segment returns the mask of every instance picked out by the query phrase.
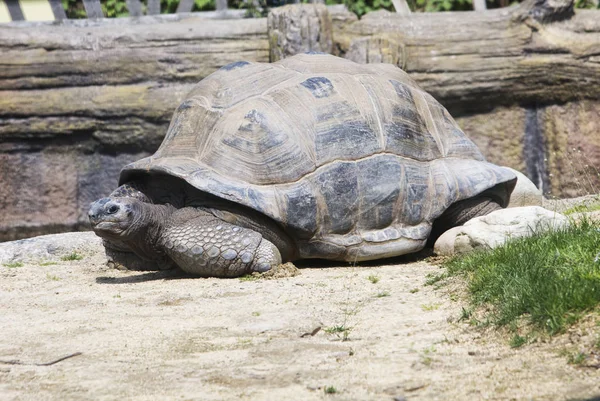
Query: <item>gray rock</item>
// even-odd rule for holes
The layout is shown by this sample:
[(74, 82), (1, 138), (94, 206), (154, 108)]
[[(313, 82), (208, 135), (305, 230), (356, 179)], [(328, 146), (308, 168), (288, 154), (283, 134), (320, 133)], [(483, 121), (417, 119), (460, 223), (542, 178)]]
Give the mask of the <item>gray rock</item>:
[(0, 243), (0, 263), (19, 262), (25, 262), (45, 260), (57, 260), (74, 252), (87, 255), (98, 253), (104, 253), (104, 248), (102, 245), (102, 240), (92, 232), (74, 232), (69, 233), (46, 235), (20, 240)]
[(555, 199), (544, 199), (543, 207), (550, 210), (555, 211), (562, 213), (572, 211), (575, 207), (582, 211), (591, 210), (595, 210), (600, 202), (600, 194), (591, 194), (573, 198)]
[(531, 206), (543, 206), (543, 195), (542, 193), (529, 178), (517, 170), (507, 167), (506, 168), (512, 171), (517, 177), (517, 184), (511, 195), (508, 208)]
[(528, 206), (500, 210), (493, 212), (488, 215), (475, 218), (469, 221), (465, 225), (452, 228), (439, 237), (434, 246), (435, 253), (439, 255), (449, 255), (466, 253), (474, 250), (495, 248), (505, 243), (508, 239), (529, 236), (536, 232), (563, 227), (569, 222), (568, 218), (558, 213), (550, 211), (538, 206)]
[(568, 216), (572, 221), (577, 222), (581, 222), (586, 221), (598, 224), (599, 222), (600, 224), (600, 210), (596, 210), (592, 211), (586, 212), (573, 213)]

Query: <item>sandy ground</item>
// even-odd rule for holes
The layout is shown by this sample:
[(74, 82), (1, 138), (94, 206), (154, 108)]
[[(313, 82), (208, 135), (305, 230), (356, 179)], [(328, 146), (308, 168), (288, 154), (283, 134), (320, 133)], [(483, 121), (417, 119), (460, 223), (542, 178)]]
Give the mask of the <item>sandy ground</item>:
[[(107, 269), (102, 255), (87, 253), (83, 260), (52, 263), (29, 262), (19, 267), (0, 266), (0, 400), (421, 400), (521, 399), (545, 400), (590, 399), (600, 396), (600, 369), (570, 365), (561, 349), (579, 347), (598, 326), (591, 326), (549, 342), (538, 342), (515, 350), (508, 347), (506, 338), (493, 330), (481, 331), (459, 320), (464, 301), (448, 288), (425, 286), (426, 274), (439, 272), (441, 267), (422, 261), (361, 267), (335, 266), (301, 269), (298, 276), (268, 280), (204, 279), (186, 277), (176, 272), (132, 272)], [(325, 331), (337, 326), (348, 328), (346, 342), (343, 333), (332, 334)], [(75, 353), (81, 354), (47, 366), (38, 366)]]

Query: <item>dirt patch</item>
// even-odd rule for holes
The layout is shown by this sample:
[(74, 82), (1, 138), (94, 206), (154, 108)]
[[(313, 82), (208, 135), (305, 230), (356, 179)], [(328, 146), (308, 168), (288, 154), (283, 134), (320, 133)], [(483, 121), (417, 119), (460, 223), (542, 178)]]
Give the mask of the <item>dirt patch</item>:
[[(580, 326), (581, 336), (568, 333), (558, 339), (511, 349), (502, 335), (494, 331), (480, 332), (459, 319), (464, 302), (450, 293), (452, 286), (437, 289), (424, 285), (427, 273), (439, 273), (441, 267), (423, 262), (362, 267), (332, 266), (325, 268), (302, 268), (300, 275), (269, 280), (217, 279), (188, 278), (175, 272), (132, 272), (107, 269), (101, 255), (85, 256), (82, 260), (62, 261), (51, 264), (29, 262), (17, 267), (0, 266), (0, 325), (1, 329), (0, 356), (0, 366), (0, 399), (5, 400), (112, 400), (117, 399), (140, 400), (273, 400), (280, 399), (317, 400), (468, 399), (531, 399), (548, 400), (585, 399), (600, 395), (600, 369), (568, 364), (564, 348), (576, 350), (580, 342), (599, 330), (596, 324)], [(38, 366), (78, 352), (82, 353), (48, 366)]]

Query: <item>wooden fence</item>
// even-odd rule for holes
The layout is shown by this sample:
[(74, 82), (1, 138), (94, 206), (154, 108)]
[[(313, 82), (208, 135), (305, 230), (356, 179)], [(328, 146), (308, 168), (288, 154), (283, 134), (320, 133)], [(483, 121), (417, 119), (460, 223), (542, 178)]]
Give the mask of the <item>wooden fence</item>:
[[(37, 3), (38, 8), (41, 7), (46, 9), (46, 14), (43, 18), (46, 20), (52, 20), (60, 21), (68, 18), (60, 0), (0, 0), (0, 3), (5, 2), (11, 21), (22, 21), (27, 19), (20, 1), (27, 1), (28, 6), (32, 3)], [(147, 0), (145, 5), (139, 0), (126, 0), (126, 5), (129, 16), (134, 17), (138, 17), (144, 15), (156, 15), (161, 14), (161, 9), (160, 0)], [(102, 9), (100, 0), (82, 0), (86, 13), (87, 19), (97, 19), (105, 17)], [(227, 0), (215, 0), (216, 12), (217, 16), (240, 17), (245, 15), (245, 10), (235, 10), (229, 9)], [(395, 9), (398, 14), (405, 15), (411, 14), (411, 11), (406, 0), (392, 0)], [(177, 7), (176, 14), (179, 14), (192, 12), (194, 5), (194, 0), (181, 0)], [(477, 11), (486, 10), (486, 5), (485, 0), (473, 0), (473, 9)], [(282, 3), (320, 3), (324, 4), (326, 0), (287, 0)], [(247, 0), (249, 3), (253, 0)]]
[[(104, 18), (100, 0), (83, 0), (84, 6), (88, 19), (93, 19)], [(25, 15), (23, 9), (19, 0), (4, 0), (8, 9), (12, 21), (20, 21), (25, 20)], [(61, 0), (45, 0), (49, 5), (55, 20), (62, 20), (67, 19)], [(144, 15), (144, 8), (140, 0), (126, 0), (126, 5), (130, 16), (135, 17)], [(148, 0), (145, 9), (145, 15), (156, 15), (161, 13), (160, 0)], [(194, 5), (194, 0), (181, 0), (176, 11), (177, 14), (191, 12)], [(227, 0), (216, 0), (216, 12), (224, 12), (228, 10)]]
[[(0, 17), (0, 22), (32, 20), (27, 17), (26, 9), (33, 7), (37, 9), (35, 20), (53, 20), (60, 21), (68, 19), (62, 4), (61, 0), (0, 0), (0, 6), (5, 3), (8, 14), (4, 20)], [(145, 5), (139, 0), (126, 0), (126, 5), (128, 13), (130, 17), (139, 17), (145, 15), (156, 15), (161, 14), (161, 7), (160, 0), (147, 0)], [(214, 14), (215, 17), (238, 18), (245, 16), (247, 10), (229, 8), (227, 0), (215, 0), (216, 11), (206, 12), (208, 14)], [(87, 19), (99, 19), (105, 17), (102, 8), (100, 0), (82, 0), (85, 10)], [(192, 12), (195, 0), (181, 0), (176, 10), (176, 14), (182, 14)], [(393, 0), (395, 4), (403, 4), (408, 11), (406, 0)], [(324, 3), (324, 0), (309, 0), (308, 3)], [(302, 0), (288, 0), (284, 3), (300, 3)], [(248, 0), (249, 5), (253, 0)], [(0, 7), (0, 15), (3, 8)]]

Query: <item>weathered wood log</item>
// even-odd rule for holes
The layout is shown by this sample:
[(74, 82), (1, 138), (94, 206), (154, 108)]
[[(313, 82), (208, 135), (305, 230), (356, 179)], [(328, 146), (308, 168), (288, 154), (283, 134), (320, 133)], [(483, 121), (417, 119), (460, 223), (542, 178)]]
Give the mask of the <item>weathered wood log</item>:
[[(396, 64), (411, 74), (423, 88), (431, 93), (455, 114), (487, 110), (499, 105), (522, 104), (550, 104), (582, 99), (600, 99), (600, 11), (590, 10), (573, 11), (572, 0), (531, 0), (515, 7), (478, 12), (416, 13), (406, 16), (382, 11), (368, 14), (359, 21), (333, 25), (333, 49), (334, 53), (361, 63), (384, 62)], [(294, 54), (294, 47), (290, 46), (282, 50), (282, 58)], [(289, 9), (286, 14), (291, 19), (295, 13)], [(295, 26), (293, 21), (288, 21), (288, 26)], [(327, 29), (328, 22), (319, 29)]]
[(275, 62), (291, 54), (297, 54), (311, 51), (331, 53), (332, 49), (332, 19), (326, 6), (322, 4), (300, 4), (296, 5), (290, 5), (272, 9), (268, 17), (268, 25), (270, 48), (270, 61)]
[(128, 84), (143, 82), (197, 82), (222, 65), (242, 59), (254, 61), (268, 61), (268, 44), (266, 34), (266, 19), (244, 19), (229, 23), (225, 21), (201, 18), (193, 17), (176, 20), (154, 17), (136, 20), (127, 18), (129, 24), (121, 22), (116, 29), (113, 23), (74, 23), (66, 20), (60, 25), (21, 24), (0, 26), (0, 90)]
[(173, 111), (194, 84), (172, 84), (163, 86), (150, 83), (143, 84), (112, 86), (91, 86), (83, 88), (60, 88), (41, 90), (13, 91), (0, 91), (0, 152), (14, 150), (17, 142), (20, 151), (36, 151), (47, 146), (49, 139), (68, 141), (70, 136), (77, 136), (77, 141), (90, 140), (94, 142), (93, 150), (113, 150), (120, 146), (122, 151), (154, 151), (160, 144)]

